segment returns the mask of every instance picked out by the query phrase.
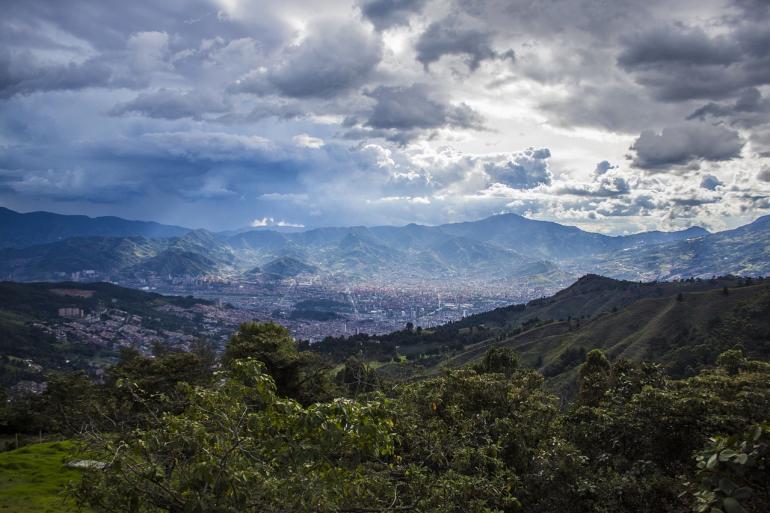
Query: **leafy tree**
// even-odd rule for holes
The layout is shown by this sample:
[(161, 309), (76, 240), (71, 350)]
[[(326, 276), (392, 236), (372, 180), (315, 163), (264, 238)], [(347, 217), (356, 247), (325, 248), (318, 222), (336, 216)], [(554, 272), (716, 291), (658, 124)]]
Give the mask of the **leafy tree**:
[(732, 349), (722, 353), (717, 357), (716, 364), (727, 372), (732, 375), (737, 374), (740, 369), (746, 365), (747, 361), (743, 353), (742, 349), (738, 348)]
[(212, 376), (211, 361), (205, 352), (157, 351), (153, 358), (144, 356), (134, 349), (124, 349), (117, 364), (107, 370), (105, 382), (106, 393), (102, 400), (110, 403), (106, 406), (108, 420), (112, 425), (110, 429), (128, 429), (139, 424), (153, 422), (156, 417), (167, 411), (181, 411), (185, 406), (186, 397), (179, 388), (180, 384), (204, 385), (210, 382)]
[(474, 367), (477, 372), (482, 373), (500, 373), (506, 376), (510, 376), (517, 370), (519, 363), (518, 355), (512, 349), (505, 347), (492, 347), (486, 353), (481, 362)]
[(330, 400), (334, 394), (334, 388), (329, 377), (330, 366), (317, 354), (310, 352), (299, 352), (293, 339), (287, 329), (275, 323), (261, 323), (249, 322), (241, 325), (239, 329), (229, 340), (223, 356), (223, 363), (227, 368), (242, 358), (255, 358), (263, 363), (267, 371), (275, 381), (279, 395), (295, 399), (305, 405), (318, 401)]
[(692, 508), (694, 512), (725, 513), (744, 513), (770, 510), (770, 496), (767, 483), (770, 478), (770, 425), (756, 425), (741, 433), (729, 436), (722, 435), (710, 438), (706, 445), (695, 454), (698, 484), (686, 483), (692, 494)]
[(603, 398), (608, 385), (611, 366), (609, 361), (602, 351), (598, 349), (594, 349), (587, 353), (585, 362), (581, 366), (579, 370), (579, 400), (582, 404), (591, 405), (597, 405)]
[(39, 399), (39, 412), (45, 419), (45, 431), (71, 435), (79, 433), (93, 426), (95, 420), (103, 413), (97, 388), (83, 371), (77, 371), (69, 373), (56, 373), (48, 376), (46, 389)]
[(399, 443), (397, 455), (412, 477), (406, 492), (413, 496), (417, 512), (458, 512), (565, 511), (575, 510), (579, 495), (574, 477), (580, 462), (577, 453), (559, 434), (557, 399), (542, 390), (542, 377), (534, 371), (521, 370), (507, 378), (498, 374), (479, 374), (471, 370), (452, 371), (445, 376), (405, 386), (396, 400), (400, 408), (396, 423)]
[(336, 374), (335, 381), (345, 389), (349, 395), (355, 398), (362, 394), (372, 392), (379, 389), (380, 383), (376, 373), (373, 368), (357, 357), (350, 357), (345, 363), (343, 368)]
[(211, 388), (184, 385), (188, 406), (183, 412), (163, 414), (155, 425), (114, 436), (99, 436), (89, 441), (89, 455), (98, 454), (108, 463), (102, 471), (85, 473), (82, 481), (71, 491), (79, 504), (104, 513), (187, 512), (227, 513), (242, 512), (324, 512), (385, 510), (398, 495), (397, 484), (391, 479), (385, 459), (393, 453), (395, 441), (388, 401), (380, 396), (364, 403), (341, 399), (304, 408), (296, 401), (278, 396), (275, 383), (259, 360), (239, 358), (231, 361), (227, 371), (219, 374)]

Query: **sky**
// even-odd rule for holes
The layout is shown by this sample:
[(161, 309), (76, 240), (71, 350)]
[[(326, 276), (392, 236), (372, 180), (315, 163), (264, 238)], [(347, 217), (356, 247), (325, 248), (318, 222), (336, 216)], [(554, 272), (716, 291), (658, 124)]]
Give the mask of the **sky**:
[(766, 0), (365, 0), (306, 1), (276, 0), (4, 0), (0, 31), (0, 205), (20, 211), (45, 210), (69, 214), (110, 215), (218, 230), (265, 226), (299, 226), (441, 224), (509, 212), (612, 234), (702, 226), (712, 230), (731, 228), (770, 213), (770, 3)]

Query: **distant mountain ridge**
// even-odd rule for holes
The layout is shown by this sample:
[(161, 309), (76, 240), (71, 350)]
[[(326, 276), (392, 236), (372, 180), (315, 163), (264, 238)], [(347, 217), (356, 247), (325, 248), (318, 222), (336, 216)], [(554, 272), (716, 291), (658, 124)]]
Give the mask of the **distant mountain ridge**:
[(82, 215), (65, 215), (43, 212), (20, 213), (0, 206), (0, 247), (25, 247), (53, 242), (75, 237), (103, 236), (116, 237), (131, 237), (140, 236), (150, 238), (180, 237), (190, 231), (186, 228), (160, 224), (155, 222), (133, 221), (111, 216), (94, 218)]
[[(329, 227), (283, 233), (265, 229), (219, 233), (113, 218), (92, 218), (42, 213), (19, 214), (4, 208), (0, 213), (0, 277), (20, 281), (62, 279), (66, 274), (88, 269), (99, 271), (102, 279), (139, 278), (148, 274), (182, 276), (222, 275), (252, 279), (262, 274), (289, 278), (301, 274), (326, 274), (352, 281), (379, 281), (391, 283), (421, 283), (472, 280), (477, 283), (521, 280), (556, 291), (584, 273), (599, 273), (616, 278), (649, 280), (731, 273), (757, 275), (770, 273), (770, 216), (740, 228), (712, 234), (698, 226), (675, 232), (654, 231), (622, 236), (610, 236), (552, 222), (533, 220), (514, 214), (501, 214), (477, 221), (431, 226), (422, 225)], [(51, 227), (36, 234), (21, 235), (52, 215)], [(269, 271), (271, 261), (290, 264), (275, 274)], [(93, 235), (93, 232), (111, 232), (119, 235)], [(33, 240), (50, 240), (46, 243), (30, 245)]]

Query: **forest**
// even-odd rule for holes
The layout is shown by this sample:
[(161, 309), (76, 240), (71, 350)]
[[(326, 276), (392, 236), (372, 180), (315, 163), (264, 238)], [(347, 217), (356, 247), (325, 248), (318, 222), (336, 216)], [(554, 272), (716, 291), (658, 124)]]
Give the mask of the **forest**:
[(246, 323), (231, 338), (220, 357), (203, 344), (188, 352), (157, 349), (151, 357), (126, 349), (98, 384), (81, 372), (53, 374), (43, 394), (18, 395), (4, 399), (0, 427), (4, 434), (31, 438), (66, 439), (71, 446), (65, 458), (82, 468), (68, 479), (60, 507), (95, 512), (168, 513), (301, 512), (661, 512), (758, 513), (770, 510), (770, 364), (746, 355), (739, 343), (690, 377), (672, 379), (659, 364), (608, 358), (599, 348), (587, 351), (578, 367), (574, 397), (560, 397), (547, 391), (543, 374), (522, 364), (511, 348), (491, 346), (475, 363), (420, 380), (394, 381), (381, 377), (370, 363), (352, 355), (339, 365), (316, 352), (300, 351), (287, 330), (273, 323)]

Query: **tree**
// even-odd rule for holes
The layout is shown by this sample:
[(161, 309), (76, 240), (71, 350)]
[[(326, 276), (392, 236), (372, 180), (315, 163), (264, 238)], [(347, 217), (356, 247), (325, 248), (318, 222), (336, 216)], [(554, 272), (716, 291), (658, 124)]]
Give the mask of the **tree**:
[(343, 368), (336, 374), (335, 381), (345, 389), (349, 395), (355, 398), (362, 394), (371, 392), (377, 390), (380, 385), (379, 380), (374, 370), (358, 357), (351, 357), (346, 360)]
[(211, 362), (206, 354), (180, 351), (159, 350), (153, 357), (144, 356), (134, 349), (123, 349), (117, 364), (107, 370), (105, 382), (106, 396), (102, 400), (110, 403), (107, 408), (110, 421), (114, 423), (113, 429), (128, 429), (137, 425), (153, 422), (155, 417), (169, 411), (178, 412), (186, 406), (185, 399), (179, 388), (179, 384), (206, 385), (212, 377)]
[(583, 511), (573, 472), (577, 471), (579, 456), (560, 435), (559, 412), (556, 399), (542, 390), (543, 377), (533, 371), (523, 369), (508, 378), (496, 373), (479, 374), (471, 370), (452, 371), (443, 376), (402, 387), (396, 403), (399, 408), (395, 426), (398, 440), (397, 456), (413, 478), (404, 483), (404, 494), (414, 498), (405, 502), (415, 504), (414, 512), (457, 513), (481, 513), (527, 511)]
[(67, 373), (55, 373), (47, 376), (47, 386), (39, 401), (39, 412), (46, 420), (45, 430), (49, 432), (61, 433), (70, 435), (79, 433), (88, 428), (93, 427), (94, 422), (100, 415), (102, 409), (97, 396), (97, 388), (83, 371), (78, 371)]
[(579, 400), (581, 404), (590, 405), (596, 405), (601, 401), (608, 386), (611, 366), (609, 361), (603, 352), (598, 349), (593, 349), (587, 353), (585, 361), (580, 367), (578, 380), (579, 386)]
[(485, 354), (482, 360), (473, 368), (480, 373), (499, 373), (503, 374), (509, 378), (518, 367), (519, 363), (518, 355), (511, 349), (506, 347), (491, 347)]
[(88, 448), (90, 459), (97, 455), (109, 463), (102, 471), (86, 473), (72, 491), (79, 504), (104, 513), (166, 512), (170, 513), (291, 512), (383, 511), (398, 498), (397, 482), (393, 480), (384, 461), (393, 453), (395, 440), (389, 401), (379, 395), (366, 403), (340, 399), (304, 408), (294, 400), (279, 397), (274, 382), (261, 362), (250, 358), (231, 359), (228, 370), (219, 374), (212, 387), (183, 386), (189, 406), (181, 413), (162, 415), (155, 425), (117, 435), (95, 436)]
[(686, 481), (685, 485), (691, 490), (693, 511), (701, 511), (735, 513), (747, 513), (751, 511), (770, 511), (770, 497), (766, 493), (768, 485), (768, 468), (770, 468), (770, 425), (755, 425), (743, 432), (732, 436), (722, 435), (711, 438), (695, 456), (697, 467), (697, 485)]
[(740, 369), (746, 365), (747, 360), (744, 356), (742, 349), (738, 348), (734, 348), (720, 354), (716, 360), (716, 364), (730, 374), (734, 375), (738, 373)]
[(308, 351), (299, 352), (294, 341), (286, 328), (274, 323), (261, 323), (250, 322), (241, 325), (236, 333), (232, 336), (227, 345), (223, 357), (223, 364), (228, 368), (240, 359), (253, 358), (263, 362), (266, 370), (274, 380), (279, 395), (295, 399), (305, 405), (318, 401), (328, 401), (334, 394), (334, 388), (329, 377), (330, 366), (317, 354)]

